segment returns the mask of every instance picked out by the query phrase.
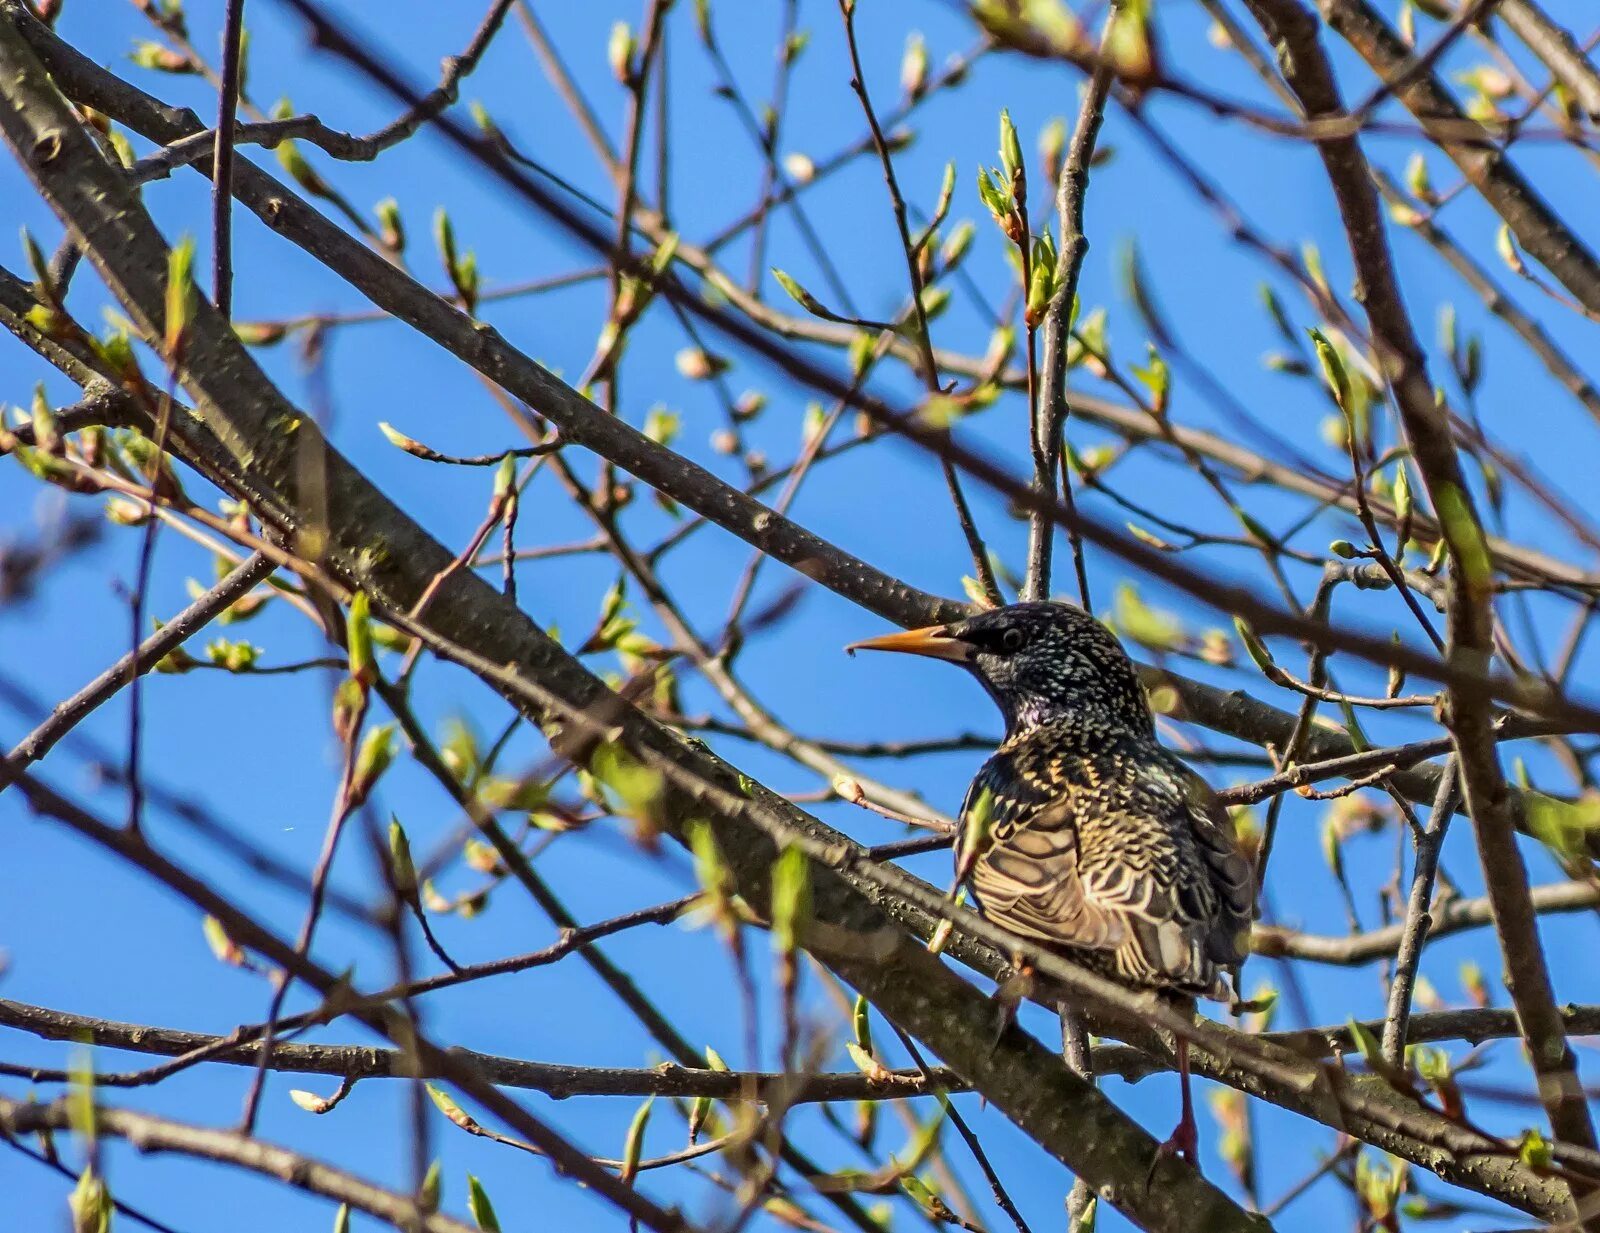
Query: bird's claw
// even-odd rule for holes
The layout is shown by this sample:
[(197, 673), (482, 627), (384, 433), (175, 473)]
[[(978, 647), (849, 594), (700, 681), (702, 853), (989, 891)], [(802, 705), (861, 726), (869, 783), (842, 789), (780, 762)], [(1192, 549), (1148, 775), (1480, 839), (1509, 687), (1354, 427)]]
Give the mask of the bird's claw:
[(1161, 1143), (1151, 1161), (1146, 1178), (1146, 1190), (1150, 1187), (1156, 1171), (1163, 1161), (1179, 1156), (1193, 1166), (1198, 1167), (1198, 1130), (1192, 1115), (1188, 1115), (1179, 1122), (1168, 1139)]
[(996, 1049), (1008, 1028), (1016, 1021), (1019, 1004), (1030, 995), (1034, 984), (1032, 969), (1026, 965), (1019, 965), (999, 984), (992, 997), (998, 1011), (996, 1028), (989, 1045), (990, 1054)]

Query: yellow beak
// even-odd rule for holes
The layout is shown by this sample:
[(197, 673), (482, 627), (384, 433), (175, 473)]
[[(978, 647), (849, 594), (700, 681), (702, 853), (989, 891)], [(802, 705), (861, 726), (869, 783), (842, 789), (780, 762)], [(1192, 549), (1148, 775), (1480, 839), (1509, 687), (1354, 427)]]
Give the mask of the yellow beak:
[(914, 654), (963, 663), (973, 658), (975, 647), (951, 635), (946, 626), (936, 625), (869, 639), (851, 644), (844, 649), (852, 654), (859, 649), (888, 651)]

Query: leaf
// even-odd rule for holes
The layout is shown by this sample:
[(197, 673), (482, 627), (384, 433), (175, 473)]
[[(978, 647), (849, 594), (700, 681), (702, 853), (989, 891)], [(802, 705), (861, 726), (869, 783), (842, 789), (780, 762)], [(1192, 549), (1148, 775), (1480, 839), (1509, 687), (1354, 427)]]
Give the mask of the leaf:
[(993, 602), (981, 583), (975, 578), (963, 575), (961, 579), (962, 589), (969, 601), (980, 608), (989, 609), (994, 607)]
[(428, 1094), (435, 1105), (452, 1123), (462, 1129), (475, 1134), (481, 1132), (481, 1127), (450, 1097), (439, 1088), (432, 1084), (425, 1084)]
[(908, 35), (900, 69), (900, 84), (906, 98), (911, 101), (920, 98), (927, 85), (928, 56), (925, 40), (918, 31)]
[(1117, 588), (1114, 595), (1112, 618), (1118, 630), (1136, 643), (1154, 650), (1171, 651), (1180, 649), (1184, 644), (1183, 628), (1177, 618), (1170, 613), (1149, 607), (1143, 600), (1134, 584), (1124, 581)]
[(1352, 1017), (1347, 1020), (1347, 1026), (1358, 1049), (1369, 1065), (1382, 1062), (1381, 1046), (1377, 1037), (1360, 1021)]
[(978, 190), (981, 201), (997, 222), (1003, 223), (1008, 217), (1011, 211), (1011, 203), (1009, 187), (1003, 187), (994, 180), (996, 174), (992, 169), (980, 167), (978, 173)]
[(1383, 1055), (1381, 1044), (1376, 1035), (1364, 1024), (1351, 1016), (1347, 1021), (1347, 1026), (1356, 1045), (1371, 1071), (1379, 1076), (1398, 1090), (1408, 1092), (1414, 1089), (1408, 1072), (1388, 1061)]
[(999, 152), (1002, 166), (1008, 180), (1013, 180), (1019, 171), (1024, 166), (1019, 137), (1016, 129), (1007, 109), (1001, 109), (999, 121)]
[(352, 598), (346, 618), (347, 656), (349, 672), (352, 677), (366, 685), (371, 685), (376, 678), (370, 616), (370, 598), (364, 590), (357, 590)]
[(501, 1228), (487, 1193), (478, 1178), (468, 1173), (468, 1205), (469, 1211), (482, 1233), (501, 1233)]
[(113, 1208), (110, 1195), (105, 1183), (92, 1164), (86, 1166), (69, 1198), (69, 1205), (73, 1220), (73, 1233), (110, 1233)]
[(1442, 481), (1432, 492), (1444, 538), (1470, 590), (1479, 594), (1486, 593), (1492, 583), (1493, 567), (1484, 535), (1468, 496), (1460, 486), (1451, 481)]
[(192, 314), (194, 291), (192, 269), (195, 246), (193, 236), (185, 235), (169, 249), (165, 306), (165, 323), (163, 347), (169, 358), (175, 354), (187, 330)]
[(848, 1055), (861, 1072), (873, 1081), (880, 1081), (887, 1076), (886, 1068), (862, 1047), (852, 1041), (846, 1043), (846, 1051)]
[(964, 881), (978, 858), (989, 844), (993, 811), (994, 795), (990, 788), (984, 787), (962, 817), (957, 862), (958, 879)]
[(417, 877), (407, 836), (397, 816), (392, 814), (388, 837), (391, 866), (396, 892), (409, 900), (415, 898), (417, 887)]
[(292, 1101), (301, 1109), (314, 1114), (320, 1114), (326, 1112), (328, 1108), (328, 1101), (315, 1093), (304, 1089), (290, 1089), (289, 1094)]
[(1527, 269), (1515, 245), (1509, 225), (1503, 223), (1498, 230), (1496, 240), (1497, 252), (1508, 267), (1517, 275), (1527, 276)]
[(793, 954), (809, 921), (811, 889), (809, 860), (796, 844), (785, 847), (773, 866), (771, 876), (771, 901), (772, 933), (775, 947), (784, 954)]
[(682, 419), (678, 413), (670, 411), (664, 406), (658, 405), (651, 408), (646, 416), (643, 428), (644, 435), (662, 446), (670, 446), (676, 439), (681, 431)]
[(1312, 328), (1307, 331), (1312, 340), (1325, 381), (1338, 407), (1348, 415), (1352, 404), (1351, 384), (1342, 356), (1320, 329)]
[(1573, 803), (1530, 789), (1524, 796), (1524, 810), (1530, 834), (1567, 861), (1585, 861), (1591, 848), (1591, 843), (1600, 825), (1600, 797), (1586, 796)]
[(429, 1165), (418, 1194), (418, 1202), (424, 1211), (431, 1212), (437, 1211), (442, 1196), (442, 1163), (436, 1158)]
[(626, 1137), (619, 1180), (625, 1185), (631, 1184), (636, 1173), (641, 1158), (644, 1138), (655, 1098), (651, 1096), (642, 1103), (633, 1116)]
[(853, 1005), (852, 1022), (855, 1043), (864, 1051), (870, 1055), (872, 1048), (872, 1041), (870, 1021), (870, 1004), (864, 995), (858, 994)]
[(1531, 1128), (1523, 1132), (1517, 1147), (1519, 1159), (1531, 1168), (1548, 1169), (1551, 1163), (1551, 1146), (1537, 1128)]
[(1244, 618), (1237, 615), (1234, 619), (1235, 629), (1252, 660), (1263, 672), (1270, 675), (1278, 671), (1277, 667), (1267, 647)]
[(1132, 373), (1151, 394), (1153, 412), (1158, 415), (1163, 414), (1168, 406), (1170, 395), (1170, 370), (1153, 343), (1149, 345), (1148, 351), (1149, 363), (1144, 366), (1131, 366)]
[(244, 960), (244, 952), (227, 933), (222, 923), (213, 916), (207, 915), (202, 922), (203, 933), (209, 947), (217, 959), (232, 966), (241, 966)]
[(827, 310), (816, 297), (785, 271), (777, 267), (772, 267), (771, 272), (785, 292), (809, 313), (827, 320), (837, 320), (836, 315)]
[(395, 755), (395, 736), (398, 726), (393, 722), (376, 725), (367, 731), (356, 757), (350, 790), (352, 804), (359, 804), (366, 800), (372, 788), (392, 763)]

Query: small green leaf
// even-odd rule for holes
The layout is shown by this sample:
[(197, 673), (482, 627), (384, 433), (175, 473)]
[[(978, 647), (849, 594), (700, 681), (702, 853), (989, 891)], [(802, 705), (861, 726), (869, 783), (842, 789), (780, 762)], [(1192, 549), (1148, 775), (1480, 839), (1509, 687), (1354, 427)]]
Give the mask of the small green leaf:
[(925, 40), (919, 32), (913, 32), (908, 36), (902, 59), (900, 73), (901, 88), (907, 100), (915, 100), (921, 97), (927, 86), (928, 56)]
[(619, 20), (613, 23), (607, 49), (607, 59), (613, 75), (619, 83), (626, 85), (631, 82), (635, 74), (634, 61), (636, 46), (635, 38), (627, 22)]
[(773, 866), (771, 876), (771, 902), (772, 934), (775, 948), (785, 954), (792, 954), (798, 946), (809, 921), (811, 887), (809, 862), (804, 852), (795, 844), (785, 847)]
[(394, 197), (382, 199), (373, 209), (379, 221), (379, 237), (383, 247), (398, 256), (404, 253), (406, 245), (406, 234), (398, 203)]
[(1236, 616), (1234, 622), (1236, 632), (1251, 658), (1264, 673), (1272, 674), (1277, 672), (1277, 667), (1267, 647), (1244, 618)]
[(1497, 233), (1496, 244), (1497, 252), (1508, 267), (1515, 273), (1526, 276), (1527, 269), (1515, 244), (1508, 224), (1502, 224)]
[(192, 278), (192, 269), (195, 245), (192, 236), (185, 235), (169, 249), (165, 307), (164, 349), (170, 358), (177, 350), (187, 330), (192, 314), (195, 290)]
[(391, 864), (396, 892), (409, 900), (415, 897), (417, 890), (417, 877), (407, 836), (397, 816), (392, 815), (388, 838)]
[(86, 1166), (69, 1198), (69, 1204), (73, 1221), (73, 1233), (110, 1233), (113, 1208), (111, 1197), (104, 1181), (91, 1164)]
[(87, 1150), (92, 1154), (97, 1135), (97, 1121), (95, 1105), (95, 1078), (92, 1055), (88, 1047), (80, 1045), (72, 1050), (69, 1063), (69, 1087), (67, 1095), (67, 1111), (69, 1128), (83, 1139)]
[(1470, 590), (1478, 594), (1486, 593), (1492, 583), (1493, 565), (1484, 535), (1468, 496), (1460, 486), (1449, 480), (1436, 483), (1432, 493), (1444, 536)]
[(992, 828), (994, 794), (990, 788), (983, 787), (961, 818), (957, 864), (958, 878), (963, 881), (970, 873), (978, 858), (989, 845)]
[(825, 319), (833, 319), (834, 315), (827, 310), (817, 299), (789, 274), (777, 267), (772, 267), (771, 272), (787, 294), (809, 313)]
[(387, 722), (368, 729), (357, 754), (351, 779), (350, 793), (352, 804), (359, 804), (365, 801), (378, 780), (392, 763), (395, 755), (395, 736), (398, 725)]
[(1600, 797), (1586, 796), (1573, 803), (1533, 790), (1524, 792), (1524, 812), (1529, 832), (1564, 860), (1585, 862), (1600, 825)]
[(1381, 1063), (1382, 1059), (1381, 1045), (1378, 1039), (1366, 1025), (1351, 1016), (1346, 1022), (1355, 1044), (1365, 1060), (1371, 1065)]
[(631, 1184), (637, 1172), (638, 1164), (642, 1157), (643, 1144), (655, 1097), (651, 1096), (642, 1103), (633, 1116), (626, 1136), (619, 1180), (625, 1185)]
[(482, 1233), (501, 1233), (501, 1228), (488, 1195), (478, 1178), (468, 1173), (468, 1205), (469, 1211)]
[(1549, 1143), (1537, 1128), (1531, 1128), (1523, 1132), (1517, 1147), (1519, 1159), (1531, 1168), (1548, 1169), (1552, 1161), (1551, 1148)]
[(1307, 331), (1313, 342), (1324, 378), (1337, 406), (1349, 415), (1352, 404), (1351, 383), (1342, 356), (1320, 329), (1312, 328)]
[(358, 590), (352, 597), (346, 618), (347, 657), (350, 676), (366, 685), (370, 685), (376, 678), (370, 612), (370, 599), (365, 591)]
[(436, 1158), (429, 1165), (420, 1188), (418, 1196), (419, 1206), (426, 1212), (434, 1212), (438, 1210), (442, 1194), (442, 1163)]
[(1000, 111), (999, 127), (999, 152), (1002, 165), (1008, 180), (1013, 180), (1024, 165), (1019, 138), (1014, 124), (1007, 108)]
[(978, 173), (978, 190), (981, 201), (998, 223), (1003, 223), (1009, 217), (1011, 210), (1011, 201), (1009, 187), (1003, 187), (995, 181), (995, 173), (992, 169), (980, 167)]
[(855, 1043), (870, 1056), (872, 1049), (872, 1040), (870, 1020), (870, 1004), (864, 995), (858, 994), (854, 1002), (852, 1014), (852, 1024)]

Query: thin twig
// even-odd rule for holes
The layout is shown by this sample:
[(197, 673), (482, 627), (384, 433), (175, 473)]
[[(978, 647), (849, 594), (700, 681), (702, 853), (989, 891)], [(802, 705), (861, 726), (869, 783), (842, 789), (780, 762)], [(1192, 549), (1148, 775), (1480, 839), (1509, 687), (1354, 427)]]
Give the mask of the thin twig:
[(224, 317), (232, 317), (232, 190), (235, 118), (238, 105), (242, 56), (244, 0), (226, 0), (222, 41), (221, 79), (218, 94), (218, 117), (214, 131), (212, 212), (213, 234), (213, 303)]
[[(1055, 197), (1061, 233), (1050, 297), (1042, 324), (1043, 363), (1030, 434), (1034, 469), (1033, 487), (1043, 500), (1054, 502), (1057, 495), (1056, 475), (1060, 466), (1062, 504), (1072, 512), (1067, 528), (1080, 600), (1086, 611), (1093, 611), (1070, 474), (1063, 464), (1064, 436), (1071, 409), (1066, 387), (1067, 353), (1080, 276), (1089, 245), (1083, 222), (1090, 168), (1113, 76), (1108, 61), (1100, 58), (1085, 87), (1068, 152), (1060, 171)], [(1054, 523), (1039, 506), (1030, 513), (1028, 559), (1023, 598), (1037, 600), (1049, 598)], [(1112, 5), (1102, 39), (1102, 50), (1110, 37), (1120, 10)]]
[(275, 571), (275, 563), (259, 552), (231, 570), (227, 576), (195, 600), (127, 654), (61, 704), (11, 750), (7, 758), (14, 769), (23, 769), (42, 758), (56, 743), (128, 683), (130, 678), (146, 673)]
[(1406, 1044), (1406, 1032), (1418, 968), (1424, 947), (1433, 925), (1432, 905), (1434, 885), (1443, 845), (1455, 807), (1459, 786), (1456, 757), (1452, 755), (1447, 761), (1439, 782), (1439, 790), (1425, 829), (1417, 838), (1413, 875), (1395, 968), (1390, 986), (1382, 1044), (1384, 1057), (1392, 1064), (1400, 1065)]

